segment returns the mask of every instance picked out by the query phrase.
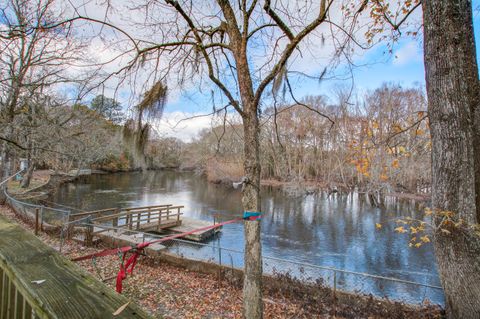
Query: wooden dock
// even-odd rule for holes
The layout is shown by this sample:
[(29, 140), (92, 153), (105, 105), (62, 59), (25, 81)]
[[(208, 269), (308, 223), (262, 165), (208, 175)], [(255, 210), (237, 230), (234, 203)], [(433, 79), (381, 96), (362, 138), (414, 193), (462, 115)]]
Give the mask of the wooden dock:
[[(189, 232), (195, 229), (203, 228), (204, 227), (210, 226), (214, 223), (183, 217), (181, 225), (169, 228), (164, 231), (171, 233), (180, 233)], [(221, 227), (217, 227), (219, 228), (215, 228), (203, 231), (196, 232), (192, 234), (186, 235), (184, 238), (189, 240), (201, 242), (213, 236), (220, 231)]]
[[(70, 215), (70, 221), (89, 218), (89, 225), (86, 229), (84, 240), (87, 245), (91, 245), (95, 237), (111, 243), (122, 243), (127, 245), (138, 244), (138, 239), (134, 237), (136, 232), (150, 232), (158, 234), (171, 233), (181, 233), (190, 231), (212, 225), (212, 223), (183, 217), (182, 210), (185, 206), (175, 206), (171, 204), (159, 205), (121, 209), (113, 208), (74, 214)], [(194, 241), (202, 241), (212, 236), (221, 230), (217, 228), (197, 232), (184, 237)], [(161, 245), (158, 245), (158, 247), (154, 247), (154, 253), (165, 248)]]
[(47, 318), (70, 319), (117, 318), (151, 318), (134, 303), (129, 303), (123, 311), (115, 317), (113, 313), (130, 301), (126, 298), (118, 294), (72, 262), (63, 257), (50, 247), (44, 244), (30, 232), (0, 216), (0, 318)]

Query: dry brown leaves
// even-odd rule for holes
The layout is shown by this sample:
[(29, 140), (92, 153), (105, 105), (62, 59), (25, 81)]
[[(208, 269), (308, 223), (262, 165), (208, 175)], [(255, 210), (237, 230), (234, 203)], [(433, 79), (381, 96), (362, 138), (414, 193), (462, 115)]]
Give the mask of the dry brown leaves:
[[(123, 293), (126, 297), (140, 305), (148, 312), (156, 317), (169, 318), (241, 318), (242, 310), (242, 291), (238, 284), (233, 284), (226, 280), (220, 280), (215, 276), (190, 271), (142, 256), (132, 275), (129, 274), (123, 284)], [(399, 316), (392, 316), (392, 312), (387, 314), (382, 310), (355, 309), (348, 305), (339, 305), (338, 310), (333, 311), (331, 299), (325, 299), (315, 296), (318, 292), (312, 293), (298, 292), (293, 284), (287, 284), (290, 291), (273, 287), (266, 288), (264, 295), (264, 318), (408, 318), (412, 313), (407, 316), (404, 308), (394, 312)], [(121, 261), (119, 256), (108, 256), (100, 258), (78, 262), (78, 265), (85, 269), (115, 290), (115, 280)], [(102, 250), (102, 247), (92, 248), (87, 248), (74, 241), (69, 241), (62, 244), (62, 252), (68, 259)], [(8, 208), (0, 205), (0, 214), (20, 224), (25, 228), (33, 232), (31, 225), (19, 218)], [(43, 242), (58, 250), (60, 243), (59, 239), (40, 232), (39, 237)], [(414, 318), (425, 318), (420, 314)], [(437, 318), (432, 316), (428, 318)]]

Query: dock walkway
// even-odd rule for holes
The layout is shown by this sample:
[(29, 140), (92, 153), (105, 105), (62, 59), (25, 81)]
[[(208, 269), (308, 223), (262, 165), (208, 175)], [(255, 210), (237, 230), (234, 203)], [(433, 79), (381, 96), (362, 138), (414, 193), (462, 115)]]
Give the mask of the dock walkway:
[[(127, 245), (134, 245), (140, 243), (143, 238), (139, 239), (135, 234), (139, 232), (162, 234), (181, 233), (191, 232), (192, 230), (204, 228), (211, 225), (213, 223), (184, 217), (182, 210), (185, 206), (175, 206), (171, 204), (165, 205), (160, 205), (140, 207), (136, 207), (124, 209), (113, 208), (79, 213), (70, 215), (70, 221), (88, 218), (89, 222), (83, 239), (86, 245), (91, 245), (95, 237), (114, 245), (118, 244)], [(202, 230), (185, 236), (186, 239), (196, 241), (202, 241), (212, 236), (220, 231), (220, 227), (214, 229)], [(166, 248), (161, 245), (154, 245), (150, 248), (154, 253)]]

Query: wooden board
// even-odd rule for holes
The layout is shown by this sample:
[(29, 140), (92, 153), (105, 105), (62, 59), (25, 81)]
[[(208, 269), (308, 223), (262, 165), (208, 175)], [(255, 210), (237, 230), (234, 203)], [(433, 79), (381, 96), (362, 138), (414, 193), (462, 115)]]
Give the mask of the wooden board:
[[(98, 235), (102, 242), (112, 247), (133, 246), (144, 242), (143, 236), (139, 236), (134, 234), (128, 235), (128, 230), (123, 233), (117, 233), (112, 230), (105, 232)], [(158, 255), (160, 251), (161, 251), (167, 248), (158, 242), (147, 247), (146, 250), (147, 255), (153, 256)]]
[[(180, 233), (189, 232), (193, 230), (213, 225), (213, 222), (210, 222), (183, 217), (182, 220), (182, 224), (178, 226), (172, 227), (165, 230), (172, 233)], [(210, 229), (193, 233), (184, 237), (186, 239), (197, 241), (202, 241), (212, 236), (216, 233), (220, 231), (221, 227), (218, 228)]]
[(182, 220), (178, 221), (175, 219), (170, 219), (168, 220), (162, 220), (160, 225), (158, 224), (158, 220), (157, 222), (149, 223), (144, 223), (139, 225), (139, 229), (137, 230), (146, 231), (152, 231), (164, 229), (178, 226), (182, 224)]
[[(114, 317), (113, 313), (129, 301), (124, 296), (120, 295), (99, 281), (75, 264), (62, 256), (50, 247), (44, 244), (31, 233), (26, 231), (18, 225), (11, 222), (0, 216), (0, 267), (31, 306), (39, 318), (79, 319), (100, 318), (151, 318), (135, 304), (130, 303), (122, 313)], [(46, 280), (38, 285), (31, 281)]]

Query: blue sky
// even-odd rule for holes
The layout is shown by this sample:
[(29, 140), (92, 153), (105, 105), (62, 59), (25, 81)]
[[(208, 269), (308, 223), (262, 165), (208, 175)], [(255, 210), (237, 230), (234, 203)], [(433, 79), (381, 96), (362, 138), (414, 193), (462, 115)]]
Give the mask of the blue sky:
[[(387, 50), (386, 45), (377, 45), (373, 48), (363, 53), (362, 57), (356, 60), (360, 64), (364, 64), (353, 69), (355, 87), (359, 93), (380, 87), (384, 82), (392, 82), (407, 87), (425, 85), (422, 42), (421, 37), (414, 40), (410, 38), (402, 40), (394, 45), (393, 54), (385, 53)], [(180, 117), (187, 117), (191, 114), (203, 114), (211, 112), (212, 108), (208, 92), (205, 96), (197, 92), (188, 92), (183, 96), (175, 99), (167, 104), (164, 117), (170, 124), (162, 127), (160, 131), (164, 134), (176, 136), (189, 141), (189, 137), (198, 134), (198, 130), (210, 125), (212, 119), (204, 118), (198, 118), (182, 123), (177, 130), (169, 132), (168, 126), (176, 123)], [(320, 82), (316, 81), (291, 81), (297, 83), (293, 85), (297, 99), (307, 95), (324, 95), (331, 96), (332, 89), (337, 85), (351, 85), (351, 80), (328, 80)], [(473, 18), (477, 50), (477, 57), (480, 50), (480, 0), (474, 0), (473, 5)]]
[[(386, 49), (386, 45), (378, 45), (366, 52), (363, 60), (366, 65), (357, 67), (353, 70), (355, 86), (357, 89), (362, 91), (376, 88), (387, 82), (392, 82), (397, 83), (403, 86), (425, 85), (424, 73), (423, 54), (421, 39), (414, 40), (410, 39), (405, 39), (395, 45), (393, 54), (385, 53)], [(168, 103), (166, 112), (180, 111), (189, 113), (192, 112), (210, 111), (212, 107), (207, 97), (195, 92), (189, 92), (185, 96)], [(315, 81), (305, 81), (296, 87), (295, 94), (299, 97), (307, 95), (328, 94), (336, 84), (342, 83), (346, 85), (350, 85), (350, 81), (340, 80), (336, 81), (330, 80), (319, 83)], [(473, 11), (475, 33), (477, 52), (479, 52), (480, 36), (480, 0), (475, 0), (473, 3)]]

